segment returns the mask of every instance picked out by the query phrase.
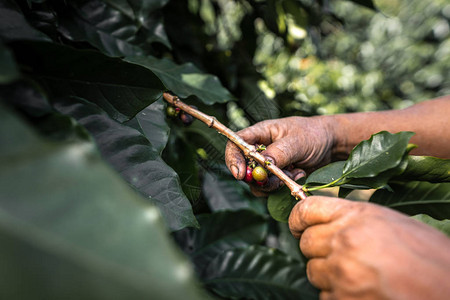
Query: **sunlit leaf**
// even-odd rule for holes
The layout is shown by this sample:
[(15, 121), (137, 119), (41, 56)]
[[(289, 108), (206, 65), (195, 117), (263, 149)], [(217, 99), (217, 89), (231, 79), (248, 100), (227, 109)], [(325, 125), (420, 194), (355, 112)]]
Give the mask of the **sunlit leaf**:
[(409, 156), (408, 159), (406, 168), (403, 173), (398, 176), (401, 180), (416, 180), (434, 182), (450, 182), (450, 159), (442, 159), (434, 157), (428, 156)]
[(413, 219), (420, 221), (433, 227), (444, 233), (448, 236), (450, 237), (450, 219), (438, 220), (435, 219), (425, 214), (420, 214), (412, 216)]
[(124, 60), (144, 67), (155, 73), (168, 89), (181, 98), (185, 98), (193, 95), (197, 97), (206, 104), (223, 103), (232, 99), (232, 95), (222, 85), (217, 77), (212, 75), (206, 74), (201, 71), (191, 63), (187, 63), (182, 65), (178, 65), (167, 59), (158, 59), (151, 56), (145, 57), (128, 57)]
[(410, 132), (401, 132), (394, 134), (384, 131), (383, 131), (373, 135), (369, 140), (363, 141), (356, 146), (352, 151), (343, 169), (343, 175), (349, 178), (356, 178), (373, 177), (382, 172), (395, 167), (400, 163), (406, 151), (409, 140), (414, 133)]

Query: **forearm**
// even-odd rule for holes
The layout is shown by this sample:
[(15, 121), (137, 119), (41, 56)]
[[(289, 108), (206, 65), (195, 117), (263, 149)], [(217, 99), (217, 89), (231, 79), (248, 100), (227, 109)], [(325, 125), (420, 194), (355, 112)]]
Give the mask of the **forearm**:
[(446, 96), (440, 98), (420, 103), (403, 110), (397, 110), (374, 112), (341, 114), (339, 115), (329, 116), (335, 139), (334, 144), (333, 156), (337, 159), (345, 159), (353, 148), (360, 142), (369, 138), (373, 134), (378, 132), (384, 130), (394, 133), (401, 131), (412, 131), (416, 133), (412, 138), (411, 142), (417, 144), (418, 148), (413, 150), (410, 154), (419, 155), (428, 155), (443, 158), (450, 158), (450, 96)]

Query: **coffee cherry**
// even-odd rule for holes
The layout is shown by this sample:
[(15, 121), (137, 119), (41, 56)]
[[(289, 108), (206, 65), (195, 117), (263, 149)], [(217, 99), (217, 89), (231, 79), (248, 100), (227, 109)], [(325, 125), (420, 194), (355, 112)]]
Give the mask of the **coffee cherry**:
[(264, 180), (266, 181), (256, 181), (256, 184), (259, 186), (264, 186), (266, 183), (267, 185), (268, 179)]
[(248, 183), (249, 183), (253, 181), (253, 177), (252, 173), (253, 169), (249, 166), (247, 166), (246, 170), (246, 174), (244, 178), (244, 181)]
[(167, 106), (166, 111), (167, 116), (170, 117), (174, 117), (178, 115), (178, 111), (176, 111), (176, 109), (172, 106)]
[(258, 182), (264, 182), (267, 180), (268, 176), (267, 172), (263, 167), (259, 166), (257, 166), (257, 167), (253, 169), (252, 174), (254, 180)]
[(194, 118), (190, 115), (184, 112), (181, 112), (181, 114), (179, 116), (181, 120), (185, 126), (189, 126), (194, 120)]

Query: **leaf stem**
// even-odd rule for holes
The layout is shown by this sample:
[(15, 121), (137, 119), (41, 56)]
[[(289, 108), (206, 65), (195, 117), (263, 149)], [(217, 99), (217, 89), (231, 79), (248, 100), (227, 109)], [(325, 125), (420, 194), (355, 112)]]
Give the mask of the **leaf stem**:
[(306, 199), (307, 196), (303, 187), (293, 180), (280, 169), (265, 158), (262, 154), (258, 152), (256, 147), (247, 143), (233, 131), (224, 125), (215, 118), (204, 113), (184, 103), (176, 96), (164, 91), (163, 96), (166, 101), (172, 105), (179, 108), (209, 126), (208, 127), (216, 129), (219, 133), (225, 136), (242, 150), (245, 156), (252, 158), (269, 171), (280, 179), (291, 191), (291, 195), (298, 199)]
[(343, 179), (345, 178), (343, 177), (339, 177), (339, 178), (331, 182), (324, 185), (307, 188), (305, 186), (304, 189), (306, 191), (313, 191), (334, 186), (334, 185)]

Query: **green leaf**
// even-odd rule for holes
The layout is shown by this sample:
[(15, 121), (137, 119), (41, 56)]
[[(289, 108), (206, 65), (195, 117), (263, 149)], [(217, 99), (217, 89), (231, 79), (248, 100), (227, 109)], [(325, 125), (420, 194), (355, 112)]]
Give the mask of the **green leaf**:
[(40, 42), (25, 42), (12, 44), (17, 61), (27, 70), (29, 75), (40, 81), (53, 97), (73, 95), (86, 99), (98, 105), (116, 120), (123, 122), (133, 117), (140, 111), (161, 97), (164, 87), (159, 79), (149, 70), (134, 64), (127, 63), (117, 58), (110, 58), (98, 52), (86, 50), (78, 50), (64, 46)]
[(224, 103), (233, 98), (232, 95), (221, 84), (218, 78), (215, 76), (203, 73), (191, 63), (187, 63), (182, 65), (178, 65), (167, 59), (160, 59), (150, 56), (144, 57), (126, 57), (126, 61), (142, 66), (150, 70), (156, 74), (166, 87), (178, 96), (184, 98), (194, 95), (206, 104), (210, 105), (216, 103)]
[(145, 136), (151, 143), (153, 147), (157, 150), (160, 156), (166, 146), (169, 136), (170, 128), (167, 124), (165, 117), (165, 108), (164, 104), (162, 100), (158, 100), (146, 108), (136, 115), (136, 118)]
[(61, 8), (59, 14), (60, 23), (58, 29), (66, 38), (76, 41), (87, 41), (104, 53), (111, 56), (127, 56), (142, 55), (150, 53), (152, 42), (160, 42), (170, 48), (170, 44), (166, 35), (162, 22), (162, 15), (159, 9), (159, 5), (153, 8), (149, 7), (150, 2), (158, 3), (154, 1), (136, 1), (132, 8), (129, 1), (86, 1), (82, 3), (76, 2), (69, 2), (68, 7)]
[(343, 176), (350, 178), (356, 178), (373, 177), (386, 170), (396, 167), (401, 161), (406, 151), (409, 140), (414, 133), (410, 132), (401, 132), (394, 134), (384, 131), (383, 131), (373, 135), (369, 140), (363, 141), (356, 146), (352, 151), (343, 169)]
[(254, 299), (318, 299), (318, 291), (308, 282), (305, 270), (299, 262), (274, 249), (255, 246), (242, 249), (235, 249), (229, 250), (214, 259), (209, 265), (202, 276), (204, 283), (216, 293), (223, 297), (235, 299), (239, 298)]
[(249, 210), (240, 210), (238, 211), (227, 211), (217, 212), (210, 214), (199, 215), (198, 220), (200, 224), (200, 229), (187, 228), (174, 233), (174, 237), (185, 253), (189, 255), (191, 259), (194, 263), (199, 274), (207, 267), (209, 263), (224, 251), (238, 247), (247, 247), (254, 244), (258, 244), (262, 242), (266, 236), (268, 228), (266, 218)]
[(119, 123), (111, 119), (97, 107), (82, 101), (82, 99), (60, 99), (54, 105), (61, 113), (72, 116), (91, 133), (95, 140), (103, 157), (120, 173), (125, 180), (153, 203), (159, 207), (166, 223), (173, 230), (178, 230), (187, 226), (199, 226), (193, 214), (191, 204), (182, 191), (178, 176), (161, 158), (158, 152), (139, 131)]
[(448, 219), (441, 220), (437, 220), (425, 214), (420, 214), (412, 216), (413, 219), (417, 220), (433, 227), (437, 229), (445, 234), (450, 237), (450, 220)]
[(229, 176), (221, 176), (210, 171), (207, 171), (204, 176), (204, 181), (202, 187), (204, 196), (208, 205), (212, 211), (233, 210), (250, 209), (260, 214), (266, 214), (264, 205), (255, 197), (250, 195), (248, 185)]
[(305, 186), (310, 186), (314, 184), (327, 184), (331, 182), (335, 181), (342, 177), (344, 166), (347, 163), (344, 161), (336, 161), (316, 170), (307, 177), (305, 184)]
[(112, 297), (140, 299), (201, 299), (208, 297), (198, 289), (189, 264), (182, 256), (168, 236), (161, 218), (156, 208), (141, 198), (101, 160), (92, 143), (82, 142), (58, 143), (45, 141), (1, 105), (0, 112), (0, 140), (9, 142), (0, 144), (0, 238), (0, 275), (2, 279), (1, 296), (6, 299), (29, 298), (49, 299), (60, 298), (108, 299)]
[(104, 2), (115, 8), (132, 19), (138, 22), (139, 24), (144, 25), (148, 23), (152, 13), (164, 7), (170, 0), (101, 0)]
[(338, 196), (340, 198), (346, 198), (353, 190), (354, 189), (344, 187), (340, 187), (339, 189)]
[(5, 46), (1, 43), (0, 44), (0, 85), (5, 84), (9, 84), (15, 81), (20, 77), (20, 73), (12, 54), (10, 50)]
[(413, 180), (435, 182), (450, 182), (450, 159), (442, 159), (434, 157), (428, 156), (409, 156), (408, 159), (406, 168), (403, 173), (398, 176), (399, 179), (404, 180)]
[(389, 184), (394, 192), (390, 192), (386, 190), (379, 190), (374, 193), (370, 199), (370, 201), (381, 205), (389, 207), (410, 215), (413, 215), (421, 213), (427, 214), (436, 219), (450, 219), (450, 183), (441, 183), (435, 184), (416, 181), (403, 184)]
[(0, 3), (0, 42), (8, 42), (16, 40), (30, 40), (47, 41), (51, 40), (44, 34), (30, 26), (19, 7), (14, 1), (6, 0), (2, 0)]
[(279, 190), (275, 192), (270, 194), (268, 198), (267, 203), (268, 210), (272, 218), (280, 222), (288, 222), (289, 216), (292, 209), (298, 201), (292, 196), (289, 189), (285, 186)]
[(360, 5), (376, 11), (377, 11), (377, 10), (372, 0), (348, 0), (350, 1)]
[(268, 98), (263, 91), (259, 88), (257, 83), (259, 79), (254, 77), (249, 76), (241, 79), (240, 83), (242, 90), (242, 94), (239, 100), (239, 102), (245, 113), (247, 118), (249, 119), (252, 124), (265, 120), (279, 118), (281, 109), (278, 106), (275, 101)]

